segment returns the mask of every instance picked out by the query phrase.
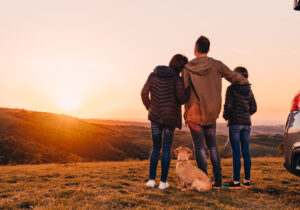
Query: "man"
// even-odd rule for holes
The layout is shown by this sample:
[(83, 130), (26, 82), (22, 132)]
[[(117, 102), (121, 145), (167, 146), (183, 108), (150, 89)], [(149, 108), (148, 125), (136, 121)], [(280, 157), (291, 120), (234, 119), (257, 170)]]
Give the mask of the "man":
[(216, 142), (216, 121), (220, 113), (222, 100), (221, 96), (222, 86), (222, 79), (223, 77), (230, 82), (240, 84), (246, 84), (249, 82), (241, 74), (232, 71), (220, 61), (219, 61), (207, 56), (210, 46), (210, 42), (207, 37), (201, 36), (196, 42), (194, 52), (196, 58), (190, 61), (184, 68), (184, 84), (185, 88), (191, 87), (191, 95), (189, 100), (185, 106), (185, 119), (189, 127), (193, 139), (197, 164), (199, 168), (207, 174), (207, 169), (206, 152), (204, 144), (204, 138), (210, 153), (210, 158), (213, 168), (213, 172), (215, 181), (214, 186), (216, 188), (222, 188), (222, 177), (220, 156)]

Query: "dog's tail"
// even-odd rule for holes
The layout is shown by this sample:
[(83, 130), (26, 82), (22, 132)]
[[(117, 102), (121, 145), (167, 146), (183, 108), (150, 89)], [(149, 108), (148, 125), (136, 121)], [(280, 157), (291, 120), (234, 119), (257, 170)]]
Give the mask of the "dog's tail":
[(227, 139), (225, 143), (222, 147), (222, 148), (226, 148), (228, 145), (230, 141), (229, 136), (227, 136)]

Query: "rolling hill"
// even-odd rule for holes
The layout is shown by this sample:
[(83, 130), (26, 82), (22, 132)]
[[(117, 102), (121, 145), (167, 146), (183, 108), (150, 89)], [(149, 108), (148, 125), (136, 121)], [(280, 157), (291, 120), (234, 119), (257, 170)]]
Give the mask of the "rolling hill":
[(0, 109), (0, 161), (2, 164), (15, 163), (36, 163), (86, 160), (84, 161), (103, 160), (123, 160), (129, 158), (139, 158), (144, 159), (148, 157), (148, 153), (126, 139), (135, 139), (136, 137), (124, 133), (114, 127), (88, 123), (82, 120), (68, 116), (14, 109)]
[[(128, 123), (119, 121), (107, 123), (100, 120), (92, 120), (80, 119), (68, 116), (42, 112), (30, 111), (19, 109), (14, 109), (0, 108), (0, 164), (16, 164), (66, 162), (89, 161), (117, 161), (129, 159), (138, 159), (143, 160), (148, 158), (152, 148), (151, 133), (149, 128), (137, 123)], [(257, 157), (279, 155), (278, 146), (282, 141), (282, 135), (258, 135), (252, 136), (251, 149), (252, 156)], [(172, 149), (181, 146), (185, 146), (193, 148), (192, 140), (190, 134), (187, 130), (179, 131), (177, 129), (173, 142)], [(229, 143), (224, 147), (228, 138), (224, 135), (218, 135), (217, 140), (223, 157), (231, 157), (231, 151)]]

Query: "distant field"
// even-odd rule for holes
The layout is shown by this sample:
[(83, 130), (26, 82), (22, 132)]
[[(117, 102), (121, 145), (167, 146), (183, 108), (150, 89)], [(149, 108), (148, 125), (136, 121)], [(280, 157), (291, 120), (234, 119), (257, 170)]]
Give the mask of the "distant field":
[[(15, 109), (0, 108), (0, 165), (48, 163), (55, 163), (81, 161), (118, 161), (130, 159), (135, 159), (144, 160), (148, 158), (152, 149), (151, 130), (139, 124), (117, 121), (85, 120), (64, 115)], [(268, 127), (260, 126), (261, 131), (266, 133), (252, 136), (250, 148), (252, 157), (279, 156), (278, 146), (282, 142), (283, 138), (281, 134), (267, 134), (271, 131), (279, 131), (277, 127)], [(193, 148), (192, 138), (189, 131), (186, 130), (182, 131), (177, 130), (173, 141), (172, 150), (181, 145)], [(217, 135), (217, 142), (224, 157), (231, 157), (231, 146), (223, 147), (228, 138), (224, 135)], [(224, 128), (229, 131), (224, 125), (218, 125), (218, 128)]]
[[(150, 122), (137, 122), (125, 121), (111, 120), (91, 119), (85, 119), (85, 121), (97, 124), (105, 125), (118, 126), (128, 126), (139, 127), (150, 128)], [(283, 133), (284, 125), (253, 125), (251, 131), (253, 135), (273, 135), (280, 134), (280, 135)], [(226, 124), (224, 123), (217, 123), (217, 130), (216, 128), (217, 135), (227, 135), (228, 133), (228, 128)], [(187, 131), (188, 127), (184, 125), (183, 124), (182, 129), (183, 131)]]
[[(170, 209), (263, 209), (299, 209), (300, 205), (300, 179), (286, 172), (282, 165), (283, 159), (278, 158), (253, 158), (252, 180), (255, 185), (250, 189), (245, 189), (238, 191), (225, 189), (218, 191), (214, 190), (207, 193), (201, 193), (194, 191), (181, 192), (177, 188), (175, 173), (175, 168), (176, 160), (172, 160), (170, 172), (169, 182), (171, 186), (169, 190), (162, 191), (158, 189), (146, 189), (145, 184), (148, 173), (148, 161), (101, 162), (68, 164), (19, 165), (15, 166), (0, 166), (0, 209), (13, 209), (22, 208), (45, 209), (118, 209), (131, 208), (142, 209), (146, 208), (157, 209), (163, 208)], [(232, 173), (231, 159), (222, 159), (224, 183), (231, 181)], [(211, 176), (211, 168), (209, 168), (209, 173)], [(160, 167), (157, 174), (160, 175)]]

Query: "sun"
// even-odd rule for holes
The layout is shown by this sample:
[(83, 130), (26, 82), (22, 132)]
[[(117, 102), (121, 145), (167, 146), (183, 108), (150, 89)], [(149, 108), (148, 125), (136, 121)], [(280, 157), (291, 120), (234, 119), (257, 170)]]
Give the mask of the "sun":
[(62, 109), (66, 111), (72, 111), (78, 109), (80, 106), (80, 100), (79, 96), (74, 93), (70, 92), (60, 93), (59, 95), (56, 102), (58, 106)]

